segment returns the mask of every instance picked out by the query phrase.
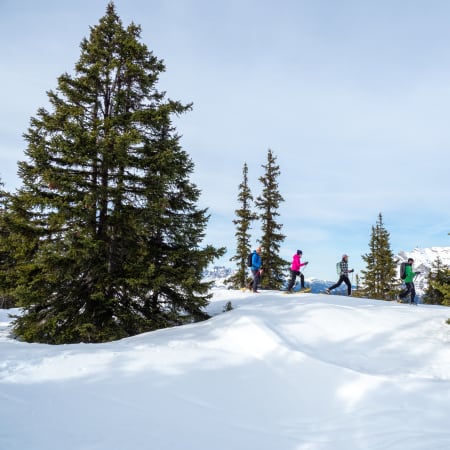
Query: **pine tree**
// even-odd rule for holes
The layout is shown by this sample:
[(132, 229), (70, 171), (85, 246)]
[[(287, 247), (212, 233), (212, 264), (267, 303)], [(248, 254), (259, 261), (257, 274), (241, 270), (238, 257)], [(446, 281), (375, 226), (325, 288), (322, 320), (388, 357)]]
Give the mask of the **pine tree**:
[(19, 173), (24, 185), (13, 198), (11, 217), (14, 239), (20, 238), (27, 243), (15, 266), (19, 277), (16, 293), (24, 309), (24, 315), (16, 319), (14, 329), (18, 336), (28, 341), (55, 343), (108, 341), (163, 327), (206, 318), (203, 308), (208, 302), (210, 285), (201, 281), (204, 268), (225, 251), (211, 246), (200, 248), (209, 217), (206, 210), (196, 208), (200, 190), (188, 180), (194, 166), (187, 153), (180, 147), (179, 138), (172, 124), (172, 117), (189, 111), (192, 106), (165, 99), (155, 86), (165, 67), (140, 41), (140, 27), (133, 24), (124, 29), (113, 4), (109, 2), (105, 15), (81, 43), (81, 56), (75, 67), (75, 75), (64, 74), (58, 78), (57, 90), (48, 92), (52, 112), (41, 108), (32, 120), (27, 135), (27, 160), (19, 163)]
[(363, 275), (363, 289), (366, 296), (370, 298), (391, 300), (395, 298), (398, 285), (396, 277), (396, 264), (390, 246), (390, 236), (383, 223), (382, 213), (380, 213), (375, 227), (372, 227), (371, 239), (369, 245), (370, 252), (362, 257), (366, 264), (366, 270), (361, 271)]
[(236, 253), (229, 261), (237, 261), (237, 270), (227, 281), (236, 289), (247, 286), (247, 255), (251, 252), (250, 237), (250, 233), (251, 223), (259, 217), (251, 210), (253, 199), (248, 183), (248, 166), (244, 162), (243, 171), (243, 181), (239, 186), (238, 201), (240, 204), (240, 208), (234, 211), (237, 217), (233, 222), (236, 226), (236, 231), (235, 235), (237, 244)]
[(427, 286), (422, 301), (427, 304), (433, 304), (450, 306), (450, 268), (442, 263), (442, 261), (438, 256), (433, 263), (430, 271), (428, 275)]
[(442, 294), (442, 303), (440, 303), (444, 306), (450, 306), (450, 269), (448, 268), (446, 269), (445, 269), (440, 280), (436, 281), (433, 282), (433, 287), (437, 290)]
[(361, 288), (361, 280), (359, 275), (357, 273), (355, 276), (355, 285), (353, 289), (352, 290), (352, 297), (358, 297), (358, 298), (367, 296), (366, 295), (364, 289)]
[(15, 277), (14, 264), (14, 253), (11, 247), (10, 232), (8, 224), (8, 213), (9, 193), (3, 190), (4, 185), (0, 180), (0, 308), (10, 308), (15, 306), (15, 300), (13, 294), (14, 281)]
[(262, 257), (264, 270), (262, 280), (262, 286), (272, 289), (279, 289), (283, 282), (283, 274), (289, 262), (279, 257), (280, 246), (286, 237), (281, 233), (282, 225), (275, 220), (279, 215), (278, 211), (280, 204), (284, 200), (279, 192), (277, 179), (281, 173), (279, 167), (276, 163), (276, 158), (269, 148), (267, 155), (267, 164), (262, 166), (265, 170), (265, 174), (258, 179), (263, 186), (261, 195), (257, 197), (255, 204), (260, 211), (260, 217), (262, 224), (262, 237), (259, 241), (263, 249)]

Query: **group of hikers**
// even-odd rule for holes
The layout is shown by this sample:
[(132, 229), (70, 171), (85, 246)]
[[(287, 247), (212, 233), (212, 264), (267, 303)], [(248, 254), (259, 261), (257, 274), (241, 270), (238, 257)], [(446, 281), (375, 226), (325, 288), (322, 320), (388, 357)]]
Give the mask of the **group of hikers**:
[[(286, 289), (286, 293), (292, 293), (297, 277), (300, 277), (300, 292), (306, 292), (311, 290), (305, 287), (305, 282), (303, 273), (301, 272), (301, 268), (308, 265), (308, 261), (300, 262), (304, 252), (298, 249), (292, 258), (292, 263), (290, 267), (290, 278)], [(405, 264), (405, 277), (403, 280), (405, 287), (399, 294), (398, 301), (402, 302), (409, 294), (410, 298), (410, 303), (416, 304), (415, 297), (414, 277), (421, 272), (413, 272), (412, 266), (415, 261), (410, 257)], [(252, 278), (247, 288), (257, 293), (263, 271), (261, 252), (262, 254), (262, 247), (258, 247), (252, 253), (250, 270), (252, 274)], [(347, 287), (347, 295), (351, 297), (352, 287), (349, 277), (349, 273), (353, 273), (354, 269), (348, 269), (348, 255), (343, 253), (341, 261), (338, 264), (339, 279), (336, 283), (325, 289), (324, 293), (330, 294), (332, 290), (338, 287), (344, 282)]]

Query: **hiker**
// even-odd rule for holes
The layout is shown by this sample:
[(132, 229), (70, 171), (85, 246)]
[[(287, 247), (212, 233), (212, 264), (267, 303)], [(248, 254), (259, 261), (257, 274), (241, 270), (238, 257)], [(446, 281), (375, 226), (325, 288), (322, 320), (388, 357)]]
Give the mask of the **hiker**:
[(326, 289), (325, 292), (330, 295), (330, 291), (336, 288), (342, 284), (344, 282), (347, 286), (347, 290), (348, 296), (351, 296), (351, 284), (349, 279), (348, 274), (354, 272), (354, 269), (349, 270), (348, 267), (348, 255), (344, 254), (342, 257), (342, 259), (339, 264), (338, 262), (340, 272), (340, 276), (338, 281), (333, 285)]
[(287, 292), (291, 292), (296, 280), (297, 275), (300, 277), (301, 287), (300, 289), (303, 290), (305, 289), (304, 279), (304, 275), (300, 272), (301, 267), (306, 266), (309, 262), (301, 263), (302, 252), (301, 250), (297, 250), (296, 254), (293, 255), (292, 263), (290, 268), (291, 276), (289, 283), (287, 287)]
[(255, 293), (259, 292), (258, 291), (258, 286), (260, 282), (262, 273), (263, 272), (261, 255), (262, 249), (259, 245), (255, 250), (252, 255), (252, 262), (251, 271), (253, 279), (248, 285), (247, 287)]
[(414, 262), (413, 258), (408, 258), (407, 262), (405, 265), (405, 276), (404, 281), (405, 285), (405, 289), (400, 292), (399, 297), (400, 303), (410, 293), (410, 298), (409, 303), (417, 305), (417, 302), (415, 300), (415, 294), (416, 296), (415, 288), (413, 280), (416, 275), (420, 274), (420, 272), (413, 272), (412, 267)]

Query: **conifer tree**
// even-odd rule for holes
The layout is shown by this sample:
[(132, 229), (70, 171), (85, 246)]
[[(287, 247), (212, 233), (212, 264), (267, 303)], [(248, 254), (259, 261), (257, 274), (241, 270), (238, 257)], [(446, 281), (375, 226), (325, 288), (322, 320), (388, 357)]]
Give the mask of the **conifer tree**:
[(391, 300), (395, 298), (398, 285), (396, 277), (396, 265), (390, 245), (390, 236), (383, 223), (382, 215), (380, 212), (376, 225), (372, 227), (371, 238), (369, 244), (370, 252), (361, 256), (366, 264), (366, 270), (361, 271), (363, 275), (363, 289), (366, 296), (370, 298)]
[(11, 248), (10, 233), (8, 225), (8, 210), (9, 194), (5, 191), (3, 189), (4, 184), (0, 181), (0, 308), (10, 308), (15, 306), (15, 300), (12, 293), (13, 291), (15, 275), (14, 266), (14, 253)]
[(450, 306), (450, 268), (442, 263), (442, 261), (438, 256), (433, 263), (430, 271), (428, 275), (427, 286), (422, 299), (424, 303)]
[(237, 217), (233, 222), (236, 226), (236, 230), (235, 235), (237, 244), (236, 253), (229, 261), (237, 261), (237, 270), (227, 281), (236, 289), (247, 286), (247, 255), (251, 252), (250, 237), (250, 233), (251, 223), (259, 217), (251, 210), (253, 199), (248, 183), (248, 166), (244, 162), (243, 171), (243, 180), (239, 186), (238, 201), (240, 204), (240, 208), (234, 211)]
[(433, 288), (440, 292), (442, 296), (442, 306), (450, 306), (450, 268), (446, 268), (443, 272), (441, 277), (438, 281), (433, 281)]
[(263, 186), (261, 195), (257, 197), (255, 204), (260, 211), (259, 217), (262, 224), (262, 236), (259, 241), (263, 249), (262, 256), (264, 270), (262, 280), (262, 286), (272, 289), (279, 289), (283, 282), (283, 272), (285, 272), (288, 261), (283, 260), (279, 255), (280, 247), (286, 236), (281, 233), (282, 225), (276, 220), (279, 215), (279, 206), (284, 200), (279, 191), (278, 184), (278, 178), (281, 172), (279, 167), (276, 163), (276, 158), (269, 148), (267, 155), (267, 163), (261, 166), (265, 169), (265, 173), (259, 179)]
[(210, 297), (208, 283), (202, 282), (202, 272), (207, 265), (225, 252), (209, 245), (200, 247), (209, 217), (206, 210), (196, 208), (200, 190), (188, 180), (194, 166), (187, 153), (180, 147), (179, 138), (172, 124), (172, 117), (186, 112), (192, 107), (167, 99), (156, 87), (159, 76), (166, 66), (140, 41), (140, 27), (133, 24), (124, 29), (113, 4), (109, 2), (105, 15), (81, 43), (81, 54), (73, 76), (66, 73), (59, 77), (56, 91), (47, 92), (52, 110), (39, 109), (25, 137), (27, 142), (26, 160), (19, 163), (19, 173), (23, 184), (12, 200), (11, 222), (15, 237), (27, 243), (15, 266), (19, 279), (16, 292), (25, 313), (15, 321), (14, 332), (26, 341), (57, 343), (108, 341), (163, 327), (206, 318), (203, 308)]

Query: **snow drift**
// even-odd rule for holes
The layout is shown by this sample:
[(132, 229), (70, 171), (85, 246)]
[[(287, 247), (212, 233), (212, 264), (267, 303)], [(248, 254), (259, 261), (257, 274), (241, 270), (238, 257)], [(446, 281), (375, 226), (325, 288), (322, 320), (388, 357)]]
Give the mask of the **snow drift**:
[[(450, 327), (446, 323), (450, 310), (444, 307), (405, 305), (380, 301), (314, 294), (285, 295), (270, 291), (254, 294), (216, 288), (209, 312), (215, 315), (211, 320), (196, 324), (153, 332), (110, 343), (53, 346), (21, 343), (9, 337), (9, 321), (6, 311), (0, 311), (0, 393), (2, 401), (0, 420), (0, 448), (11, 450), (116, 450), (148, 448), (159, 450), (251, 450), (348, 450), (355, 449), (424, 450), (450, 449), (450, 432), (448, 428), (448, 406), (450, 402)], [(228, 300), (233, 304), (233, 311), (221, 313)]]

